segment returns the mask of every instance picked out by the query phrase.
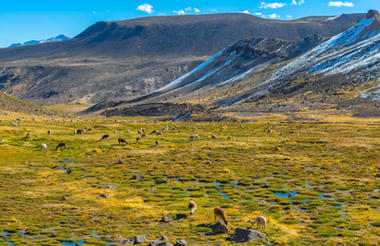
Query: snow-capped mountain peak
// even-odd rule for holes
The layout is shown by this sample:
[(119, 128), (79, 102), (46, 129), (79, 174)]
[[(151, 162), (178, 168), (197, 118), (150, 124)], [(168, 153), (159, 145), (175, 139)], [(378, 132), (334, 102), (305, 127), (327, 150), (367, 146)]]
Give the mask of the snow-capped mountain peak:
[(15, 43), (9, 46), (10, 47), (17, 47), (21, 46), (37, 44), (44, 43), (57, 42), (64, 41), (70, 39), (70, 38), (62, 34), (58, 35), (58, 36), (42, 40), (32, 40), (22, 43)]
[(305, 71), (310, 74), (319, 74), (330, 75), (340, 73), (345, 73), (361, 67), (366, 67), (373, 70), (375, 63), (376, 65), (380, 58), (380, 19), (378, 11), (369, 11), (365, 18), (356, 25), (344, 32), (333, 37), (329, 40), (321, 44), (273, 74), (270, 80), (275, 80), (287, 76), (296, 72)]

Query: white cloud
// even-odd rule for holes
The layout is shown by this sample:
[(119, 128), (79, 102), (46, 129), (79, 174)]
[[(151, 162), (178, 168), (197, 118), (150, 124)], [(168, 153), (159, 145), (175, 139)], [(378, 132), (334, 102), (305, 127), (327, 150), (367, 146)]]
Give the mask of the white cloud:
[(184, 15), (187, 13), (183, 10), (177, 10), (179, 11), (175, 10), (172, 12), (178, 15)]
[(245, 10), (240, 12), (238, 13), (249, 14), (250, 14), (248, 10)]
[(178, 15), (184, 15), (188, 13), (186, 12), (191, 12), (198, 13), (202, 12), (197, 8), (194, 8), (190, 6), (182, 10), (175, 10), (172, 12)]
[(257, 12), (253, 14), (259, 16), (261, 16), (259, 17), (265, 18), (266, 16), (260, 12)]
[(153, 12), (153, 6), (149, 4), (145, 3), (143, 4), (138, 6), (137, 9), (137, 10), (148, 13), (148, 14), (152, 14)]
[(354, 7), (354, 4), (351, 2), (334, 1), (333, 1), (330, 1), (329, 3), (329, 7)]
[(261, 3), (259, 7), (259, 8), (263, 8), (265, 9), (269, 8), (274, 9), (281, 8), (287, 5), (286, 3), (280, 3), (274, 2), (276, 3), (271, 3), (261, 2)]
[(292, 19), (292, 16), (288, 14), (286, 16), (287, 19)]
[(278, 15), (274, 13), (275, 14), (268, 15), (268, 18), (273, 19), (279, 18), (281, 16), (279, 15)]
[(301, 5), (305, 3), (305, 1), (303, 0), (298, 0), (298, 3), (297, 0), (292, 0), (291, 6), (292, 5)]

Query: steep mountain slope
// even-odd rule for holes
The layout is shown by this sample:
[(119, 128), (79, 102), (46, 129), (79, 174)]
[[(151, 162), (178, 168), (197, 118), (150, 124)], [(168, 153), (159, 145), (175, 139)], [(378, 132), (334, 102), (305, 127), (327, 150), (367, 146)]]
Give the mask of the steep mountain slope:
[(267, 20), (244, 14), (217, 14), (212, 15), (149, 17), (116, 22), (100, 22), (95, 24), (76, 37), (66, 41), (24, 46), (4, 49), (0, 49), (0, 89), (19, 98), (41, 104), (72, 103), (82, 102), (87, 103), (95, 103), (112, 98), (114, 100), (129, 100), (153, 91), (165, 85), (171, 81), (190, 71), (214, 53), (230, 44), (249, 36), (259, 36), (295, 40), (316, 34), (324, 36), (332, 36), (344, 30), (361, 19), (365, 15), (359, 14), (344, 15), (329, 21), (327, 17), (312, 17), (289, 21)]
[[(380, 99), (380, 14), (376, 11), (369, 11), (365, 18), (356, 25), (322, 43), (322, 39), (316, 36), (302, 40), (298, 42), (266, 38), (251, 38), (242, 40), (224, 49), (192, 71), (150, 94), (124, 104), (139, 103), (168, 102), (177, 103), (181, 102), (198, 103), (222, 107), (220, 110), (270, 110), (286, 101), (283, 110), (298, 110), (302, 108), (319, 109), (334, 108), (339, 109), (352, 110), (356, 113), (367, 111), (375, 114), (380, 113), (378, 102), (372, 102)], [(113, 114), (117, 114), (117, 110), (113, 110)], [(118, 108), (123, 108), (119, 103)]]
[[(376, 11), (370, 11), (366, 16), (366, 18), (361, 21), (355, 26), (342, 33), (335, 36), (277, 71), (271, 75), (262, 83), (258, 87), (254, 89), (245, 101), (269, 93), (273, 88), (284, 87), (283, 81), (293, 79), (301, 74), (305, 77), (343, 77), (339, 80), (350, 80), (354, 83), (358, 84), (362, 82), (375, 79), (379, 79), (380, 71), (380, 14)], [(338, 80), (333, 82), (337, 84)]]
[(192, 71), (154, 92), (158, 93), (162, 93), (174, 91), (188, 87), (188, 91), (193, 91), (198, 90), (206, 86), (224, 86), (230, 84), (248, 77), (252, 74), (262, 70), (269, 66), (295, 57), (305, 52), (319, 44), (323, 41), (322, 37), (315, 35), (312, 37), (305, 38), (299, 41), (288, 41), (279, 39), (258, 37), (247, 38), (232, 45), (221, 51)]
[(21, 46), (37, 44), (44, 43), (58, 42), (63, 41), (71, 39), (70, 38), (62, 34), (55, 37), (50, 38), (42, 40), (33, 40), (22, 43), (15, 43), (9, 46), (10, 47), (17, 47)]
[(25, 113), (38, 115), (45, 114), (51, 114), (53, 113), (39, 106), (35, 105), (31, 103), (20, 100), (8, 95), (5, 93), (0, 92), (0, 111), (9, 111)]

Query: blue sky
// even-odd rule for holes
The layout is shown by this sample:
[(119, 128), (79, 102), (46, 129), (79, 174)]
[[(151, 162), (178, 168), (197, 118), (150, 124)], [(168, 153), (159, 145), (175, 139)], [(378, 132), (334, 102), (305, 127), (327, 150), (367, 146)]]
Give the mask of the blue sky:
[(67, 0), (63, 1), (47, 0), (27, 0), (7, 1), (0, 1), (0, 47), (5, 47), (17, 42), (23, 42), (34, 39), (39, 40), (62, 34), (72, 37), (78, 34), (86, 28), (98, 21), (107, 20), (120, 20), (138, 17), (161, 15), (196, 14), (219, 13), (234, 13), (244, 11), (248, 13), (266, 18), (279, 19), (291, 19), (315, 15), (337, 15), (343, 13), (355, 13), (366, 12), (370, 9), (380, 9), (380, 0), (261, 0)]

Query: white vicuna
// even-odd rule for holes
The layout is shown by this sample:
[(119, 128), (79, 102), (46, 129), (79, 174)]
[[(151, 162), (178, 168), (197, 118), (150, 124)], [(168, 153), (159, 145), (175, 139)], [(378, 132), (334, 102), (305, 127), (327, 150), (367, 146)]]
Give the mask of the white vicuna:
[(257, 217), (253, 220), (250, 219), (249, 222), (251, 222), (253, 226), (254, 225), (256, 224), (258, 228), (259, 226), (262, 227), (264, 230), (265, 228), (267, 223), (266, 218), (262, 216), (259, 216)]
[(41, 145), (42, 150), (46, 151), (47, 149), (47, 144), (43, 143)]
[(190, 211), (190, 215), (193, 215), (197, 207), (195, 202), (191, 200), (188, 205)]

